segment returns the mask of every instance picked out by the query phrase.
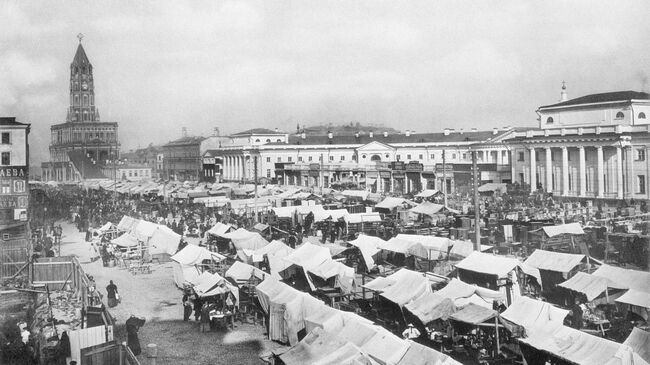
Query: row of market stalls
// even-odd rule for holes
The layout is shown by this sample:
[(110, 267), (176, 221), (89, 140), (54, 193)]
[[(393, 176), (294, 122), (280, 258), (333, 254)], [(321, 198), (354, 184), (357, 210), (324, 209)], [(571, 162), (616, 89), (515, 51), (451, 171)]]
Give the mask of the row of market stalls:
[[(269, 317), (269, 339), (288, 343), (293, 346), (285, 352), (273, 354), (281, 359), (284, 364), (407, 364), (411, 365), (424, 364), (461, 364), (448, 356), (430, 348), (401, 338), (366, 319), (353, 313), (341, 311), (330, 307), (311, 296), (273, 278), (269, 277), (256, 287), (256, 291), (260, 304)], [(308, 334), (299, 342), (298, 333), (303, 330)]]

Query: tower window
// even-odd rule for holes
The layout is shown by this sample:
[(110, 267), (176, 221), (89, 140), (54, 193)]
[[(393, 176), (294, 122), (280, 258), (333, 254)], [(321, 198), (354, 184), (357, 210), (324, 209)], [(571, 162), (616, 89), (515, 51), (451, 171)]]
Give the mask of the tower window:
[(260, 139), (256, 139), (255, 142), (259, 143), (260, 141)]
[(11, 133), (9, 132), (2, 132), (1, 137), (1, 143), (4, 144), (10, 144), (11, 142)]
[(620, 111), (618, 112), (617, 113), (615, 119), (623, 119), (624, 117), (624, 113)]
[(546, 121), (547, 124), (552, 124), (554, 121), (555, 120), (551, 117), (548, 117)]
[(646, 119), (646, 116), (644, 112), (640, 112), (638, 115), (638, 119)]
[(0, 164), (4, 166), (12, 165), (11, 164), (11, 153), (9, 152), (2, 152), (0, 156)]

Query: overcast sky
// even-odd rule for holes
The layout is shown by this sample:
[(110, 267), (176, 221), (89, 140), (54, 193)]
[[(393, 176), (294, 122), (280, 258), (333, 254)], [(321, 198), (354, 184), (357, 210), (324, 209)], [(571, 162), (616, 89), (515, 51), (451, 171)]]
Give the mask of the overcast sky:
[(296, 124), (345, 123), (380, 123), (403, 130), (439, 131), (446, 127), (486, 129), (505, 126), (533, 126), (536, 122), (535, 108), (558, 100), (562, 79), (567, 81), (569, 97), (616, 90), (641, 90), (650, 73), (650, 1), (521, 1), (323, 1), (49, 1), (1, 0), (0, 5), (0, 116), (15, 116), (21, 121), (31, 123), (32, 165), (46, 159), (50, 124), (64, 122), (68, 100), (69, 66), (77, 46), (77, 33), (86, 34), (83, 43), (94, 69), (96, 101), (102, 120), (119, 122), (122, 150), (178, 139), (184, 126), (191, 135), (207, 135), (217, 126), (224, 134), (255, 127), (278, 128), (294, 132)]

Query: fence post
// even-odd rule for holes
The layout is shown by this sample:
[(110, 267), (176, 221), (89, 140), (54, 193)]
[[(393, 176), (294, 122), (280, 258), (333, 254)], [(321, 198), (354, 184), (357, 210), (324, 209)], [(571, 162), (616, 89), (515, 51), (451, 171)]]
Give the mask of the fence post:
[(119, 365), (123, 365), (124, 363), (125, 352), (123, 350), (123, 344), (118, 343), (118, 353)]

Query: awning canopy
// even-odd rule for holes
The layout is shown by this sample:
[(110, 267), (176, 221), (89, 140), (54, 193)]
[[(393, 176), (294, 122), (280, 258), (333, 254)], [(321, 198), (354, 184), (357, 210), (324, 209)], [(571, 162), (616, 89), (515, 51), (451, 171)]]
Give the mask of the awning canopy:
[(627, 269), (604, 264), (591, 274), (591, 275), (608, 278), (619, 285), (626, 286), (637, 291), (650, 292), (650, 272), (644, 271)]
[(470, 324), (474, 325), (478, 325), (483, 323), (498, 316), (499, 314), (497, 311), (481, 306), (471, 303), (470, 303), (464, 307), (456, 312), (450, 315), (449, 319)]
[(605, 292), (608, 288), (619, 289), (627, 289), (627, 288), (612, 281), (606, 278), (592, 275), (582, 272), (577, 272), (576, 274), (566, 281), (558, 284), (558, 286), (586, 295), (588, 301), (591, 301), (595, 299)]
[[(474, 243), (470, 241), (466, 241), (454, 240), (456, 241), (451, 241), (452, 247), (449, 253), (450, 258), (455, 259), (460, 259), (468, 257), (474, 250)], [(493, 246), (481, 244), (481, 252), (484, 252), (493, 248)]]
[(496, 300), (506, 300), (506, 294), (499, 292), (469, 284), (455, 278), (452, 278), (450, 282), (443, 288), (435, 292), (436, 295), (453, 300), (456, 307), (461, 307), (470, 303), (477, 304), (492, 308), (492, 303)]
[(359, 235), (355, 240), (347, 242), (350, 244), (358, 248), (362, 255), (367, 269), (369, 270), (373, 268), (375, 264), (373, 256), (377, 254), (380, 250), (379, 246), (380, 247), (385, 241), (375, 236)]
[(277, 255), (281, 254), (284, 256), (286, 256), (294, 250), (281, 241), (275, 240), (269, 243), (269, 244), (254, 251), (252, 257), (253, 262), (260, 262), (264, 260), (264, 256), (273, 255)]
[(367, 196), (368, 196), (369, 192), (365, 190), (345, 190), (341, 192), (342, 195), (350, 197), (357, 197), (363, 199), (361, 200), (366, 200)]
[(207, 231), (207, 233), (217, 236), (224, 237), (225, 234), (229, 232), (233, 229), (232, 226), (219, 222), (217, 222), (214, 226)]
[(564, 273), (568, 273), (581, 263), (586, 258), (585, 255), (577, 254), (572, 254), (548, 251), (539, 249), (537, 249), (523, 262), (528, 266), (542, 270), (552, 271)]
[(355, 214), (348, 213), (345, 217), (346, 222), (349, 224), (362, 223), (366, 223), (381, 222), (383, 221), (380, 214), (376, 212), (372, 212), (370, 213), (353, 213)]
[(442, 205), (433, 203), (426, 201), (409, 210), (410, 212), (429, 216), (433, 216), (438, 214), (442, 212), (445, 207)]
[(494, 275), (500, 278), (504, 278), (520, 264), (518, 260), (511, 258), (478, 252), (472, 252), (468, 257), (459, 262), (456, 266), (456, 268), (480, 273)]
[(437, 319), (441, 319), (445, 320), (456, 311), (456, 307), (452, 299), (443, 297), (431, 292), (426, 292), (404, 306), (425, 325)]
[(400, 269), (400, 270), (386, 277), (377, 278), (364, 285), (367, 289), (380, 292), (381, 296), (394, 303), (402, 306), (426, 292), (431, 292), (431, 282), (422, 273), (418, 273), (407, 269)]
[(263, 280), (267, 274), (261, 270), (251, 265), (246, 264), (239, 261), (235, 261), (231, 267), (224, 273), (225, 277), (229, 277), (233, 279), (238, 282), (245, 281), (249, 281), (253, 277), (254, 277), (260, 280)]
[(481, 192), (488, 192), (501, 191), (502, 193), (506, 193), (507, 191), (507, 184), (503, 183), (487, 183), (478, 187), (478, 191)]
[(421, 192), (415, 195), (417, 197), (428, 198), (440, 193), (438, 190), (432, 189), (426, 189)]
[(178, 249), (179, 244), (181, 240), (181, 236), (169, 228), (163, 225), (159, 225), (149, 240), (150, 246), (154, 248), (160, 252), (172, 255), (176, 253)]
[(375, 208), (382, 209), (386, 209), (391, 210), (395, 208), (403, 206), (407, 206), (411, 207), (416, 205), (416, 203), (414, 203), (406, 199), (393, 197), (386, 197), (384, 200), (379, 203), (375, 205)]
[(533, 335), (537, 329), (545, 332), (551, 331), (552, 329), (561, 327), (565, 318), (570, 311), (556, 307), (549, 303), (523, 296), (520, 297), (501, 314), (502, 318), (524, 328), (527, 336)]
[(631, 347), (634, 352), (635, 352), (642, 358), (647, 362), (650, 362), (650, 332), (645, 331), (634, 326), (633, 330), (623, 344)]
[(545, 226), (541, 228), (548, 237), (552, 237), (563, 234), (574, 234), (576, 235), (581, 234), (585, 234), (585, 233), (579, 223), (570, 223), (566, 224), (553, 226)]
[(170, 258), (182, 265), (201, 265), (204, 260), (209, 260), (213, 261), (218, 262), (226, 258), (225, 257), (215, 252), (212, 252), (203, 247), (195, 246), (197, 245), (188, 244), (181, 250)]
[(621, 296), (615, 300), (616, 302), (628, 304), (636, 306), (643, 308), (650, 309), (650, 293), (634, 290), (629, 290)]
[(112, 240), (112, 244), (113, 243), (118, 246), (123, 247), (133, 247), (138, 245), (139, 243), (138, 239), (130, 234), (131, 233), (125, 233), (120, 236)]

